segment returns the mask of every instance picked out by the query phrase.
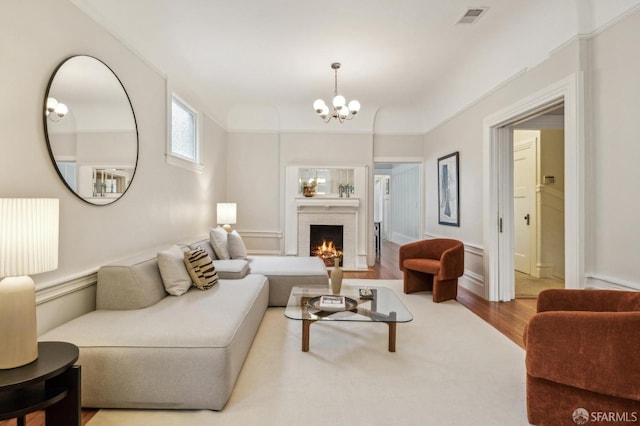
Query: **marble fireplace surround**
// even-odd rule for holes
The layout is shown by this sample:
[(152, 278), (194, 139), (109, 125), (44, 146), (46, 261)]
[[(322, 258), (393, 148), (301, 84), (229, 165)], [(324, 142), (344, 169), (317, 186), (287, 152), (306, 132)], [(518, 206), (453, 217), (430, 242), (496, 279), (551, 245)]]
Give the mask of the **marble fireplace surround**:
[[(288, 166), (286, 176), (285, 255), (304, 256), (310, 256), (310, 225), (343, 225), (343, 270), (359, 270), (368, 269), (367, 262), (367, 237), (366, 233), (367, 225), (367, 166), (353, 166), (355, 191), (350, 198), (340, 198), (336, 195), (330, 194), (326, 196), (304, 197), (300, 192), (299, 169), (311, 166)], [(345, 167), (341, 165), (328, 167)]]

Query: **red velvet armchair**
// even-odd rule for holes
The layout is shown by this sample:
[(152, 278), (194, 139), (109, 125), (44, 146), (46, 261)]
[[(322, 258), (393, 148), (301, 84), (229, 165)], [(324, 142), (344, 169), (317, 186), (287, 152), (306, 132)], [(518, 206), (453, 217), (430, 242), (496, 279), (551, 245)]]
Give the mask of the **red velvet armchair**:
[(574, 420), (580, 408), (590, 424), (636, 424), (640, 419), (640, 293), (614, 290), (545, 290), (538, 295), (537, 312), (529, 321), (524, 331), (524, 341), (526, 348), (527, 394), (527, 409), (529, 422), (536, 425), (568, 425), (583, 424)]
[(399, 267), (404, 275), (404, 293), (410, 293), (424, 291), (433, 291), (433, 301), (437, 303), (456, 298), (458, 279), (464, 272), (464, 248), (463, 243), (457, 240), (440, 238), (420, 241), (403, 245), (399, 248)]

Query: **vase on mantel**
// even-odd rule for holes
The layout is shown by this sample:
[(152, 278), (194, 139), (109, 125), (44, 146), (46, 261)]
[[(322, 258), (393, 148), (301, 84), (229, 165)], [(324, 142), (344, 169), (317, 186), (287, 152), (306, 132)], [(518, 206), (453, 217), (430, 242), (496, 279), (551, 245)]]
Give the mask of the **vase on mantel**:
[(343, 271), (340, 267), (340, 258), (335, 256), (334, 261), (334, 268), (331, 274), (331, 288), (333, 294), (340, 294), (343, 276)]

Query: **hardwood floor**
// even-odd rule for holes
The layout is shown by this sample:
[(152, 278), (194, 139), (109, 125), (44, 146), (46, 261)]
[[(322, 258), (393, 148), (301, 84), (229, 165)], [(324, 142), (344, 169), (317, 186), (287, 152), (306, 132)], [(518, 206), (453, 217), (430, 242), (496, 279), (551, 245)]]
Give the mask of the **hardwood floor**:
[[(494, 327), (519, 346), (523, 347), (523, 330), (530, 317), (535, 313), (536, 305), (536, 299), (518, 299), (508, 302), (489, 302), (460, 286), (457, 301)], [(383, 240), (380, 254), (376, 259), (376, 264), (367, 271), (359, 271), (355, 272), (345, 271), (344, 278), (376, 279), (402, 279), (402, 274), (398, 267), (398, 254), (399, 246)], [(37, 412), (27, 416), (26, 426), (44, 426), (44, 412)], [(86, 424), (97, 412), (98, 410), (82, 409), (82, 425)], [(0, 421), (0, 426), (16, 426), (16, 420)]]
[[(45, 416), (44, 411), (40, 411), (26, 415), (25, 426), (45, 426)], [(83, 409), (81, 422), (83, 426), (96, 414), (98, 410), (87, 410)], [(10, 420), (0, 421), (0, 426), (15, 426), (18, 424), (14, 418)]]
[[(536, 299), (532, 298), (524, 299), (518, 299), (508, 302), (490, 302), (459, 286), (457, 301), (494, 327), (519, 346), (524, 348), (522, 337), (524, 327), (531, 316), (535, 313), (536, 305)], [(398, 266), (398, 256), (399, 246), (387, 241), (383, 241), (380, 255), (376, 259), (376, 264), (369, 271), (357, 272), (344, 272), (344, 278), (379, 279), (402, 279), (402, 274)]]

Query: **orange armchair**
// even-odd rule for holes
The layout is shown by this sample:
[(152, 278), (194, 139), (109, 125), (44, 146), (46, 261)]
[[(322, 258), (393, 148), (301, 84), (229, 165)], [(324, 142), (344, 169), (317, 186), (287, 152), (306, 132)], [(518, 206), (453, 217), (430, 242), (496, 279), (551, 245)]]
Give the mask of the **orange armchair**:
[(424, 291), (433, 291), (433, 301), (437, 303), (456, 298), (458, 278), (464, 274), (464, 248), (463, 243), (457, 240), (443, 238), (418, 241), (401, 246), (399, 250), (399, 268), (404, 274), (404, 293), (410, 293)]
[(640, 292), (608, 290), (545, 290), (538, 295), (537, 313), (532, 316), (524, 330), (524, 341), (526, 349), (527, 395), (527, 410), (529, 422), (536, 425), (575, 425), (574, 416), (579, 414), (578, 409), (592, 421), (611, 420), (611, 412), (618, 421), (610, 424), (633, 423), (640, 418)]

